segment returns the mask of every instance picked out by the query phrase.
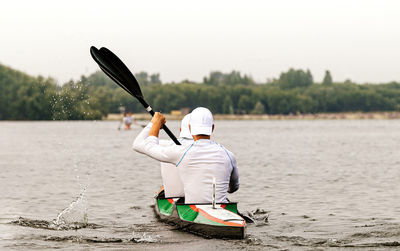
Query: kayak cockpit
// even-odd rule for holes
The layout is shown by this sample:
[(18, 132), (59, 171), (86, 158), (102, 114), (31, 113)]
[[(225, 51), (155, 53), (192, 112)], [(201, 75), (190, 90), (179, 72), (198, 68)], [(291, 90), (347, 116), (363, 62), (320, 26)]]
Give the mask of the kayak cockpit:
[(184, 230), (209, 237), (243, 239), (245, 234), (246, 221), (238, 214), (237, 203), (233, 202), (227, 203), (216, 203), (215, 208), (212, 203), (184, 204), (184, 198), (166, 198), (162, 192), (155, 197), (155, 211), (159, 219), (179, 226)]

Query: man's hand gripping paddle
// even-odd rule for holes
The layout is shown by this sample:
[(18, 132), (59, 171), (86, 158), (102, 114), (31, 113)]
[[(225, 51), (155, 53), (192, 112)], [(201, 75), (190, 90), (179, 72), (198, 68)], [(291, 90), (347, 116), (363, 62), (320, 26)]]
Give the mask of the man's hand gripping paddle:
[[(90, 50), (91, 55), (96, 62), (99, 66), (101, 70), (122, 88), (131, 95), (137, 99), (152, 116), (154, 115), (154, 112), (144, 99), (139, 84), (134, 76), (122, 61), (111, 51), (104, 47), (102, 47), (99, 51), (96, 47), (92, 46)], [(167, 127), (165, 124), (161, 127), (177, 145), (181, 145), (180, 143), (171, 131)]]

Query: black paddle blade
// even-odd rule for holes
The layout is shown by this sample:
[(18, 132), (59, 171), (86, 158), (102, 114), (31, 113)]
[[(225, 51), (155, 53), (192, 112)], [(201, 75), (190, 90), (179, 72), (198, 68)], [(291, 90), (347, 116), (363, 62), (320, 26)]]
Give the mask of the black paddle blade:
[[(100, 50), (93, 46), (90, 48), (90, 52), (93, 58), (98, 64), (104, 73), (117, 83), (121, 87), (126, 91), (133, 96), (134, 96), (147, 110), (149, 106), (143, 97), (141, 90), (137, 81), (133, 74), (129, 70), (123, 62), (113, 53), (109, 50), (103, 46)], [(150, 109), (149, 113), (154, 116), (154, 111)]]
[(107, 60), (109, 62), (114, 66), (117, 72), (116, 72), (122, 79), (123, 83), (127, 89), (128, 89), (137, 97), (143, 98), (143, 96), (138, 82), (134, 76), (124, 63), (111, 51), (108, 49), (104, 47), (103, 46), (100, 50), (101, 53)]
[(107, 61), (107, 60), (96, 47), (92, 46), (90, 49), (90, 52), (92, 57), (99, 66), (102, 71), (115, 82), (122, 88), (130, 94), (135, 97), (135, 95), (128, 89), (125, 86), (122, 82), (122, 80), (120, 76), (115, 74), (116, 70), (114, 66)]
[(116, 65), (112, 58), (102, 50), (98, 50), (96, 47), (92, 46), (90, 50), (92, 57), (98, 64), (102, 71), (121, 87), (130, 94), (135, 97), (139, 99), (144, 99), (140, 89), (137, 81), (131, 72), (125, 67), (128, 73), (130, 74), (126, 74), (126, 72), (120, 70), (118, 65)]

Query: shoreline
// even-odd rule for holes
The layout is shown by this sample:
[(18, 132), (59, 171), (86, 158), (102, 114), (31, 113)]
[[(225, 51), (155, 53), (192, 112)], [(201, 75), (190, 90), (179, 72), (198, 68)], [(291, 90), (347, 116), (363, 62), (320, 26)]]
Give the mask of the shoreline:
[[(344, 113), (327, 113), (305, 114), (291, 114), (287, 115), (279, 114), (261, 114), (263, 115), (245, 114), (241, 115), (237, 114), (215, 114), (214, 117), (215, 120), (365, 120), (375, 120), (396, 119), (400, 119), (400, 112), (346, 112)], [(151, 116), (147, 113), (137, 113), (132, 116), (137, 120), (149, 120)], [(103, 118), (103, 120), (120, 120), (123, 116), (120, 114), (108, 114), (107, 118)], [(167, 120), (181, 120), (185, 115), (178, 115), (164, 114)]]

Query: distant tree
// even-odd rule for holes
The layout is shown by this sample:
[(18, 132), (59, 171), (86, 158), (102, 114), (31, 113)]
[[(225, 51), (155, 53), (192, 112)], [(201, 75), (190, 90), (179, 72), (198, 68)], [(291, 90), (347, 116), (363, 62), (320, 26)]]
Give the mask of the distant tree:
[(111, 95), (110, 94), (106, 87), (100, 87), (95, 90), (88, 96), (88, 100), (85, 103), (90, 104), (90, 108), (99, 111), (102, 116), (106, 117), (110, 110)]
[(233, 114), (234, 112), (233, 103), (230, 97), (231, 96), (226, 96), (224, 99), (222, 110), (222, 113), (225, 114)]
[(221, 85), (224, 83), (224, 74), (222, 72), (216, 71), (214, 71), (210, 73), (208, 78), (206, 77), (204, 77), (203, 81), (205, 85), (210, 85), (214, 86)]
[(253, 101), (250, 96), (246, 95), (241, 95), (243, 96), (240, 96), (238, 104), (238, 108), (240, 113), (249, 113), (251, 109), (252, 109), (254, 105)]
[(299, 87), (307, 87), (313, 84), (313, 78), (310, 71), (308, 69), (305, 73), (303, 70), (296, 70), (292, 68), (287, 72), (281, 73), (279, 80), (279, 84), (281, 88), (285, 89), (289, 89)]
[(325, 72), (325, 76), (324, 76), (322, 84), (325, 85), (332, 85), (333, 83), (332, 77), (329, 70), (326, 70)]
[(142, 72), (135, 73), (135, 76), (140, 85), (145, 85), (143, 86), (149, 85), (150, 81), (149, 80), (149, 76), (147, 72), (141, 71)]
[(259, 101), (258, 101), (254, 107), (254, 109), (250, 112), (253, 114), (264, 114), (265, 112), (265, 108), (263, 104)]
[(245, 82), (243, 78), (241, 77), (241, 73), (237, 71), (232, 71), (231, 73), (225, 74), (224, 79), (224, 84), (228, 85), (232, 85), (245, 84), (244, 82)]
[(40, 76), (38, 77), (33, 77), (21, 72), (0, 64), (0, 119), (25, 120), (31, 119), (36, 120), (48, 120), (52, 118), (51, 104), (52, 96), (56, 93), (57, 89), (56, 83), (53, 79), (49, 78), (46, 79)]
[(210, 73), (209, 77), (204, 77), (203, 82), (207, 85), (215, 86), (222, 85), (228, 85), (232, 86), (237, 85), (251, 85), (255, 83), (253, 79), (249, 76), (245, 75), (242, 77), (241, 73), (238, 71), (233, 71), (229, 73), (224, 73), (217, 71), (215, 71)]
[(154, 74), (151, 74), (150, 76), (150, 80), (151, 84), (160, 84), (162, 83), (160, 78), (160, 74), (158, 73)]
[[(58, 120), (76, 120), (97, 119), (101, 119), (102, 115), (102, 111), (100, 109), (104, 108), (108, 110), (107, 107), (107, 102), (104, 94), (100, 94), (102, 89), (105, 89), (106, 87), (95, 88), (96, 92), (99, 91), (99, 94), (93, 94), (91, 98), (89, 91), (92, 90), (86, 85), (80, 81), (76, 82), (71, 81), (63, 85), (62, 90), (53, 96), (52, 108), (53, 112), (53, 119)], [(103, 114), (105, 115), (108, 113), (103, 110)], [(89, 102), (93, 100), (93, 103)]]
[(83, 76), (81, 78), (81, 82), (86, 84), (92, 87), (105, 86), (115, 89), (120, 87), (116, 84), (107, 76), (100, 70), (92, 74), (87, 77)]
[(137, 80), (141, 86), (149, 86), (155, 84), (161, 84), (160, 74), (159, 73), (151, 74), (146, 73), (148, 72), (142, 71), (134, 74)]
[[(370, 111), (400, 111), (400, 83), (392, 82), (385, 84), (357, 84), (349, 80), (343, 83), (327, 84), (332, 82), (332, 77), (327, 70), (324, 84), (314, 86), (311, 72), (291, 69), (287, 72), (282, 73), (279, 79), (274, 79), (263, 85), (255, 85), (251, 77), (233, 71), (229, 73), (213, 72), (206, 78), (204, 84), (195, 83), (189, 80), (176, 83), (161, 85), (159, 74), (149, 74), (145, 72), (136, 74), (145, 97), (155, 110), (168, 113), (172, 110), (184, 108), (192, 109), (199, 106), (207, 107), (215, 113), (231, 114), (235, 112), (239, 113), (270, 114), (286, 114), (323, 112)], [(75, 119), (100, 119), (110, 113), (119, 113), (118, 107), (123, 106), (130, 112), (143, 112), (143, 106), (138, 102), (100, 71), (94, 73), (88, 76), (82, 76), (79, 81), (70, 81), (60, 86), (52, 78), (34, 77), (0, 64), (0, 119), (24, 120)]]

